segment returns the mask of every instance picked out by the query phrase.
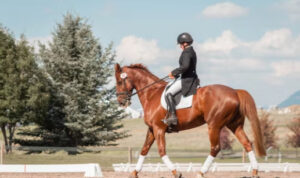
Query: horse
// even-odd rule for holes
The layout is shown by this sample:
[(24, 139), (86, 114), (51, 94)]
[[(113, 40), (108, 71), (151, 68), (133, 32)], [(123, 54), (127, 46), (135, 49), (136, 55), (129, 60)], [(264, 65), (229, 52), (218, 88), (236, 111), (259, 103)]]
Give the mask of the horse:
[[(235, 89), (219, 84), (215, 84), (198, 88), (195, 95), (193, 96), (192, 107), (178, 110), (176, 112), (178, 119), (178, 123), (176, 126), (176, 131), (181, 131), (194, 128), (207, 123), (208, 129), (208, 133), (210, 144), (210, 152), (203, 165), (200, 172), (197, 173), (197, 177), (204, 177), (210, 166), (220, 150), (220, 132), (223, 127), (227, 127), (235, 135), (246, 151), (248, 155), (252, 169), (252, 177), (258, 177), (258, 164), (255, 155), (261, 156), (265, 156), (266, 154), (263, 144), (262, 134), (254, 100), (250, 94), (245, 90), (239, 89)], [(179, 178), (183, 175), (177, 170), (166, 154), (166, 144), (165, 135), (168, 127), (162, 120), (165, 116), (167, 111), (161, 106), (160, 99), (167, 82), (161, 80), (153, 74), (142, 64), (135, 64), (121, 67), (117, 62), (114, 66), (115, 70), (116, 88), (117, 100), (122, 107), (127, 107), (130, 103), (134, 88), (144, 111), (144, 121), (148, 128), (145, 141), (140, 153), (140, 155), (134, 171), (130, 173), (129, 178), (138, 178), (138, 174), (141, 170), (145, 158), (155, 139), (158, 146), (158, 152), (163, 161), (173, 174), (175, 178)], [(254, 137), (255, 153), (252, 149), (252, 145), (243, 129), (246, 116), (250, 122)]]

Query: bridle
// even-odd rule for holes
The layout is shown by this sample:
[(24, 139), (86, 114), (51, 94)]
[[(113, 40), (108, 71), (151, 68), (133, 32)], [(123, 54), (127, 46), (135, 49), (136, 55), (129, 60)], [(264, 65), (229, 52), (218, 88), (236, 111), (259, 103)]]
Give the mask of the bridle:
[[(127, 78), (132, 86), (132, 82), (128, 78), (126, 73), (121, 73), (122, 85), (124, 86), (125, 90), (126, 91), (121, 92), (117, 92), (116, 95), (118, 96), (122, 95), (126, 95), (126, 98), (122, 99), (125, 100), (125, 104), (126, 102), (130, 102), (131, 98), (131, 96), (135, 95), (137, 93), (133, 94), (132, 95), (133, 88), (130, 90), (128, 89), (126, 84), (126, 80)], [(122, 74), (126, 74), (126, 76), (124, 77), (122, 77)]]
[(116, 95), (118, 96), (122, 95), (126, 95), (126, 98), (123, 98), (123, 101), (128, 102), (130, 102), (132, 96), (136, 95), (137, 94), (147, 88), (168, 78), (168, 76), (166, 76), (148, 85), (147, 85), (139, 90), (135, 90), (137, 91), (133, 93), (132, 94), (133, 88), (130, 91), (127, 87), (126, 83), (126, 79), (128, 79), (128, 80), (133, 87), (132, 81), (131, 83), (131, 80), (127, 77), (127, 73), (121, 73), (122, 85), (124, 86), (125, 90), (126, 91), (121, 92), (117, 92)]

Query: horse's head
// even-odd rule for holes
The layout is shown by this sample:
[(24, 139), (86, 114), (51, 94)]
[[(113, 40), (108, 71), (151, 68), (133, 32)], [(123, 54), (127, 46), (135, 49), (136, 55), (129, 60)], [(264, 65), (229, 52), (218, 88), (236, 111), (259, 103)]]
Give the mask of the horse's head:
[(131, 104), (130, 99), (131, 101), (131, 95), (134, 88), (133, 85), (128, 77), (128, 71), (120, 67), (119, 63), (115, 64), (115, 75), (116, 83), (117, 99), (120, 105), (124, 107), (126, 107), (130, 105)]

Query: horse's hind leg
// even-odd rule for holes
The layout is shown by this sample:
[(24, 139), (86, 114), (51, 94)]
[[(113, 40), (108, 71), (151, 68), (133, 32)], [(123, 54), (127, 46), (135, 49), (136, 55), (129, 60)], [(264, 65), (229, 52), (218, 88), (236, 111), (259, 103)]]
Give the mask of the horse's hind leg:
[(208, 126), (209, 128), (208, 132), (209, 134), (209, 138), (211, 146), (210, 150), (210, 154), (205, 161), (202, 167), (201, 168), (200, 175), (197, 176), (199, 177), (204, 177), (204, 175), (209, 169), (214, 159), (217, 155), (219, 152), (221, 147), (220, 146), (220, 128), (215, 128)]
[(239, 141), (241, 143), (248, 154), (248, 158), (249, 158), (252, 169), (253, 169), (252, 176), (257, 177), (258, 173), (258, 164), (254, 153), (252, 147), (252, 145), (243, 129), (243, 124), (235, 124), (239, 122), (237, 122), (227, 125), (227, 126), (235, 135)]
[(150, 149), (155, 139), (152, 129), (149, 128), (147, 132), (146, 139), (140, 155), (137, 163), (136, 166), (135, 170), (133, 171), (129, 177), (130, 178), (137, 178), (138, 176), (138, 172), (140, 172), (142, 168), (142, 167), (145, 157)]

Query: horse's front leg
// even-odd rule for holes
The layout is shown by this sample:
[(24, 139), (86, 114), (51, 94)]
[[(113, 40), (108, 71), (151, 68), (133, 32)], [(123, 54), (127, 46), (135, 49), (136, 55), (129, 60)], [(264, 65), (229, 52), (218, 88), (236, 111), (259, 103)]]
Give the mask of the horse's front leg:
[(153, 132), (153, 130), (149, 128), (147, 132), (147, 133), (144, 145), (142, 149), (137, 163), (136, 166), (135, 170), (133, 171), (129, 177), (130, 178), (136, 178), (138, 177), (138, 173), (141, 171), (142, 167), (145, 157), (150, 149), (155, 139)]
[(165, 131), (166, 131), (165, 127), (163, 128), (154, 128), (154, 132), (155, 136), (158, 146), (158, 150), (159, 154), (162, 159), (164, 163), (172, 172), (175, 178), (181, 178), (182, 176), (180, 172), (177, 172), (174, 165), (170, 160), (166, 153), (166, 148), (165, 135)]

